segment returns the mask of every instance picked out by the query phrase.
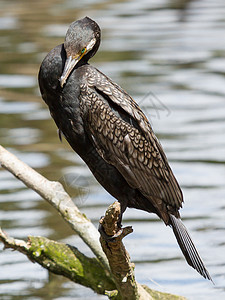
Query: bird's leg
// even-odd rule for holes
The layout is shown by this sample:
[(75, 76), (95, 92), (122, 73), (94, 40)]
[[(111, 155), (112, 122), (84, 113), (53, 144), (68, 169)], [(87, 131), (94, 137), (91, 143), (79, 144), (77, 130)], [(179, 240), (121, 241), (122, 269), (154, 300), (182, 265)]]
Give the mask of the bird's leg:
[(123, 214), (125, 211), (126, 210), (128, 201), (123, 202), (125, 201), (121, 202), (119, 202), (120, 204), (120, 212), (117, 223), (118, 228), (122, 229), (122, 220)]

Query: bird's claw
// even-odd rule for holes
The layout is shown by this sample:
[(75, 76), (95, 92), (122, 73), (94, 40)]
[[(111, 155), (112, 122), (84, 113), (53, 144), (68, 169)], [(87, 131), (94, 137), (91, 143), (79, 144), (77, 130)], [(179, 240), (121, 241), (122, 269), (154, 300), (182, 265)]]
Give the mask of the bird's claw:
[(102, 238), (107, 242), (114, 242), (116, 238), (121, 236), (123, 232), (123, 228), (121, 228), (116, 232), (117, 233), (111, 236), (107, 235), (102, 224), (100, 222), (99, 225), (98, 230)]

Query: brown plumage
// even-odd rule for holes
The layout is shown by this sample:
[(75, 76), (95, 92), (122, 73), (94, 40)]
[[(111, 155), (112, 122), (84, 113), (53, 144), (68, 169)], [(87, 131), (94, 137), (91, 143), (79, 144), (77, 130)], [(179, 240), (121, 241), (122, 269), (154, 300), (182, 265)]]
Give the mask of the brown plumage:
[(41, 66), (39, 74), (39, 83), (42, 96), (44, 100), (48, 105), (52, 116), (56, 124), (72, 147), (86, 163), (96, 178), (103, 187), (120, 202), (122, 214), (128, 206), (157, 214), (167, 225), (171, 226), (181, 249), (188, 263), (204, 277), (212, 280), (202, 261), (186, 229), (180, 219), (179, 210), (182, 206), (183, 198), (181, 190), (175, 178), (161, 145), (156, 137), (148, 120), (136, 102), (118, 85), (98, 70), (86, 62), (97, 52), (100, 42), (100, 28), (94, 21), (87, 17), (71, 24), (66, 35), (65, 43), (54, 48), (46, 57)]
[(136, 102), (123, 90), (120, 87), (99, 71), (88, 66), (88, 72), (85, 72), (85, 65), (80, 68), (81, 73), (80, 77), (83, 83), (80, 90), (80, 102), (81, 114), (90, 137), (95, 145), (98, 152), (108, 163), (114, 165), (124, 177), (131, 187), (140, 191), (146, 198), (150, 200), (166, 224), (169, 224), (169, 212), (179, 217), (179, 209), (182, 205), (183, 199), (181, 190), (170, 168), (166, 157), (159, 142), (154, 133), (148, 120)]

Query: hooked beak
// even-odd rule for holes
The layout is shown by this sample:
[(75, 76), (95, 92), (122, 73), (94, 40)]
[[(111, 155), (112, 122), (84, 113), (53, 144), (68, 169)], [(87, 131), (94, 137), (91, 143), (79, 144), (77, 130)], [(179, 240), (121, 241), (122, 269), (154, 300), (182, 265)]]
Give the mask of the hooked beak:
[(63, 89), (64, 84), (65, 84), (68, 77), (73, 69), (79, 61), (81, 59), (81, 55), (80, 57), (79, 55), (75, 57), (69, 56), (66, 60), (63, 72), (61, 77), (60, 78), (60, 84)]

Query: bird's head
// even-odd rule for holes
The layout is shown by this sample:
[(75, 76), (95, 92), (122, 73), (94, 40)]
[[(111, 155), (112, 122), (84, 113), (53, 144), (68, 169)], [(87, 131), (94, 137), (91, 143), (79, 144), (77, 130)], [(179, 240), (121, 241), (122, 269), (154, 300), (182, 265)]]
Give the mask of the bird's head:
[(87, 17), (76, 21), (71, 24), (66, 34), (64, 45), (67, 57), (62, 75), (60, 78), (60, 84), (62, 88), (71, 72), (80, 60), (81, 61), (86, 62), (95, 54), (98, 49), (100, 42), (101, 32), (99, 27), (97, 23), (91, 19)]

